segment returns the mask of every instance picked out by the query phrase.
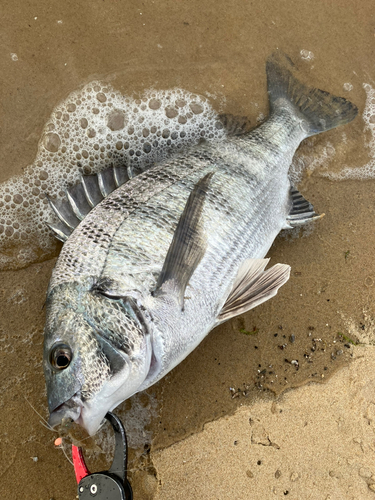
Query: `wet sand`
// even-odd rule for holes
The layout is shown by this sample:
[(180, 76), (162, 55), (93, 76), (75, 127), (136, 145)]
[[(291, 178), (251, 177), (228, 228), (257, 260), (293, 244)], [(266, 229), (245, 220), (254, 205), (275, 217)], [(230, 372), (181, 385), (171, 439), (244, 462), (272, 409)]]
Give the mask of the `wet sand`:
[[(160, 89), (178, 86), (203, 95), (213, 94), (226, 99), (223, 111), (247, 116), (254, 125), (260, 114), (268, 115), (265, 66), (266, 57), (278, 46), (295, 60), (304, 81), (351, 100), (359, 106), (359, 117), (347, 127), (325, 133), (304, 144), (298, 154), (317, 158), (329, 142), (336, 150), (328, 163), (306, 174), (299, 188), (324, 218), (310, 230), (303, 230), (297, 238), (282, 234), (275, 242), (269, 255), (273, 261), (292, 265), (291, 279), (274, 299), (213, 331), (185, 361), (153, 388), (129, 402), (119, 410), (130, 436), (130, 473), (135, 499), (221, 498), (362, 499), (373, 497), (375, 484), (373, 399), (374, 289), (373, 247), (374, 181), (331, 182), (322, 176), (326, 170), (337, 172), (345, 165), (358, 168), (369, 160), (362, 116), (366, 95), (361, 85), (375, 80), (375, 20), (371, 2), (340, 2), (340, 6), (321, 2), (196, 2), (106, 2), (93, 0), (90, 5), (39, 1), (23, 4), (3, 2), (0, 36), (3, 49), (0, 60), (2, 116), (0, 182), (19, 174), (34, 160), (41, 131), (54, 106), (71, 91), (94, 78), (107, 78), (122, 92), (140, 91), (151, 86)], [(0, 342), (1, 356), (0, 411), (0, 491), (2, 499), (55, 500), (75, 499), (76, 491), (72, 466), (53, 444), (56, 435), (44, 428), (29, 403), (45, 418), (47, 411), (42, 365), (42, 350), (45, 294), (54, 262), (54, 258), (17, 271), (2, 272), (0, 286)], [(106, 455), (95, 452), (90, 462), (93, 469), (106, 467)], [(303, 60), (300, 50), (312, 51), (314, 59)], [(350, 91), (343, 90), (346, 82), (354, 86)]]
[(155, 453), (153, 459), (161, 486), (156, 496), (158, 500), (170, 500), (180, 498), (220, 499), (279, 498), (336, 500), (347, 499), (372, 499), (375, 489), (372, 421), (374, 417), (373, 390), (374, 347), (362, 347), (360, 354), (349, 367), (335, 374), (328, 384), (306, 386), (289, 392), (275, 402), (259, 399), (250, 406), (244, 406), (233, 415), (205, 425), (204, 430), (160, 452)]

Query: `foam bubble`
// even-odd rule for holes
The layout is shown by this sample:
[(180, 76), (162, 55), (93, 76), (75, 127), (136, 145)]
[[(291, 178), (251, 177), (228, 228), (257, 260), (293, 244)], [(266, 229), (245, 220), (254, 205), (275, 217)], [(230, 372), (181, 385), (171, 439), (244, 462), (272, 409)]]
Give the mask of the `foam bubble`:
[[(140, 455), (144, 452), (144, 448), (146, 444), (150, 445), (153, 437), (150, 427), (153, 418), (157, 417), (158, 411), (158, 402), (153, 394), (144, 391), (136, 394), (116, 408), (116, 413), (124, 424), (127, 434), (128, 446), (135, 451), (135, 460), (139, 459)], [(105, 425), (99, 430), (95, 436), (95, 440), (96, 444), (105, 455), (108, 462), (113, 459), (115, 448), (115, 442), (113, 437), (113, 433), (109, 430), (109, 425)], [(93, 453), (88, 450), (86, 454), (89, 458)]]
[(303, 49), (300, 51), (300, 55), (302, 59), (308, 61), (312, 61), (314, 59), (314, 55), (313, 52)]
[[(362, 117), (365, 124), (364, 129), (365, 132), (370, 132), (370, 139), (364, 145), (369, 148), (370, 152), (369, 151), (370, 160), (367, 164), (361, 167), (354, 168), (344, 167), (339, 173), (327, 172), (323, 172), (321, 175), (332, 180), (346, 180), (350, 179), (357, 180), (375, 179), (375, 88), (374, 90), (370, 84), (363, 84), (363, 87), (366, 93), (366, 102), (364, 111)], [(363, 137), (367, 137), (365, 133)]]
[(135, 175), (149, 166), (186, 146), (198, 143), (200, 139), (215, 140), (224, 137), (226, 133), (208, 99), (181, 89), (163, 91), (147, 90), (138, 99), (119, 93), (111, 85), (98, 81), (93, 81), (79, 90), (73, 92), (54, 109), (43, 130), (34, 164), (26, 168), (23, 176), (12, 178), (0, 185), (0, 268), (15, 268), (24, 266), (51, 255), (55, 242), (44, 222), (54, 217), (45, 196), (45, 192), (54, 199), (63, 199), (64, 189), (75, 184), (81, 175), (99, 172), (110, 166), (127, 165), (130, 176)]
[(336, 153), (335, 149), (329, 141), (325, 145), (320, 144), (316, 144), (317, 140), (313, 137), (304, 141), (304, 143), (294, 156), (289, 172), (289, 177), (293, 185), (296, 186), (302, 181), (303, 176), (307, 173), (307, 175), (311, 175), (313, 171), (319, 168), (324, 167), (332, 160)]

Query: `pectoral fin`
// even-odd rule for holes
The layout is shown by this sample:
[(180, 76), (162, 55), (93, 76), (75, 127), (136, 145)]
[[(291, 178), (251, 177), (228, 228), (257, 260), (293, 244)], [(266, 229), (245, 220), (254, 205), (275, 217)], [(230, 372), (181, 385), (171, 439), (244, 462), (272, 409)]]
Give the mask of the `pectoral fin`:
[(225, 321), (233, 317), (246, 312), (269, 299), (277, 294), (279, 288), (288, 281), (290, 273), (290, 266), (283, 264), (277, 264), (269, 269), (264, 270), (270, 259), (249, 259), (244, 262), (239, 271), (232, 289), (218, 317), (219, 322)]
[(302, 225), (309, 222), (322, 218), (325, 214), (318, 215), (315, 211), (311, 203), (305, 199), (302, 195), (297, 189), (292, 186), (290, 192), (292, 204), (289, 214), (286, 219), (286, 227), (290, 228)]
[(179, 303), (183, 311), (185, 289), (191, 277), (205, 253), (207, 246), (206, 236), (203, 229), (202, 219), (203, 207), (208, 187), (213, 173), (209, 173), (196, 184), (189, 197), (179, 221), (156, 286), (155, 295), (163, 292), (163, 285), (171, 281), (177, 293)]

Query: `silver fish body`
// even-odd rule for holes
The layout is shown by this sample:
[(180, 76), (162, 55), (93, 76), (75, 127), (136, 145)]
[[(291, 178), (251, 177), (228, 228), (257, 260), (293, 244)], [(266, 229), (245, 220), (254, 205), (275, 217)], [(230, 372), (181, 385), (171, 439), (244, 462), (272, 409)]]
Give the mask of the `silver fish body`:
[[(281, 229), (292, 225), (291, 210), (297, 218), (287, 172), (300, 141), (308, 136), (349, 121), (356, 115), (356, 108), (346, 101), (323, 93), (318, 95), (323, 102), (322, 115), (318, 120), (303, 99), (307, 89), (294, 80), (285, 57), (278, 55), (269, 60), (268, 76), (275, 79), (276, 84), (269, 83), (272, 116), (262, 125), (245, 136), (229, 137), (223, 142), (203, 144), (153, 168), (128, 181), (89, 212), (65, 243), (53, 273), (48, 291), (44, 362), (52, 425), (68, 417), (83, 425), (91, 435), (95, 433), (105, 413), (133, 394), (154, 384), (186, 357), (217, 324), (252, 307), (273, 295), (290, 274), (288, 266), (275, 267), (274, 277), (263, 283), (259, 258), (263, 259)], [(302, 96), (289, 100), (286, 89), (291, 81)], [(234, 289), (241, 289), (246, 266), (249, 271), (244, 300)], [(200, 200), (204, 200), (197, 217), (189, 219), (188, 213)], [(185, 246), (175, 241), (177, 232)], [(248, 289), (256, 289), (250, 300)]]

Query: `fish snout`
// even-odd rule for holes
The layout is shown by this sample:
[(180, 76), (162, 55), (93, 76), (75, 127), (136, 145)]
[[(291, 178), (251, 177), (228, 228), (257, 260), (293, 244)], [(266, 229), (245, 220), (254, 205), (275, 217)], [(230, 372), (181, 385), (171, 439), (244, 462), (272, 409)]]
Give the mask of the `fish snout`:
[(65, 421), (76, 421), (80, 418), (82, 410), (83, 405), (79, 398), (75, 394), (71, 399), (59, 405), (54, 408), (50, 409), (50, 414), (49, 418), (48, 423), (51, 427), (55, 427), (61, 424)]

